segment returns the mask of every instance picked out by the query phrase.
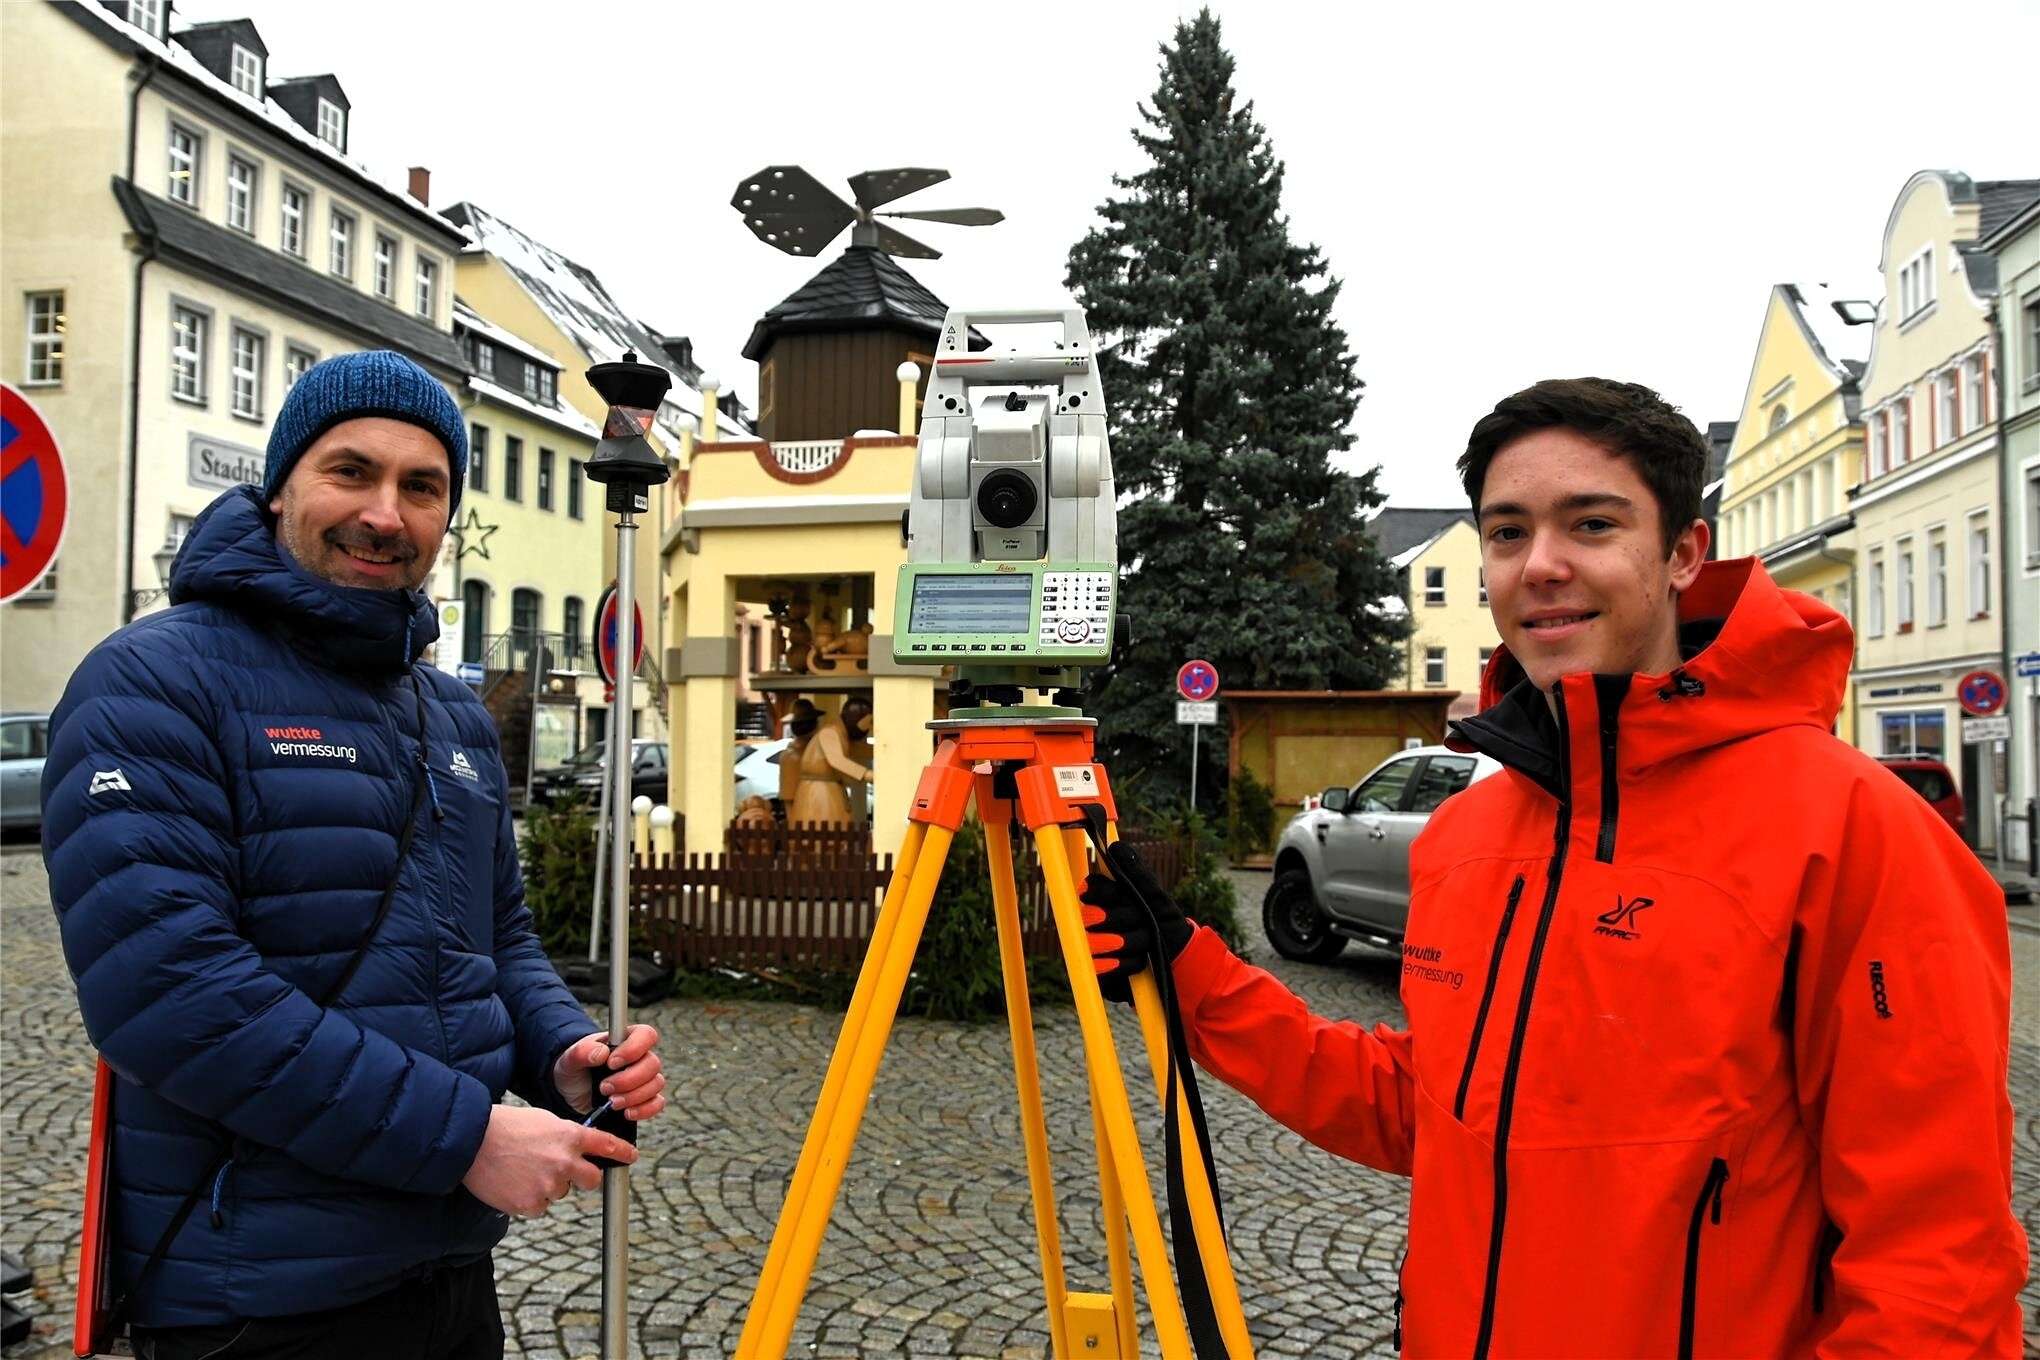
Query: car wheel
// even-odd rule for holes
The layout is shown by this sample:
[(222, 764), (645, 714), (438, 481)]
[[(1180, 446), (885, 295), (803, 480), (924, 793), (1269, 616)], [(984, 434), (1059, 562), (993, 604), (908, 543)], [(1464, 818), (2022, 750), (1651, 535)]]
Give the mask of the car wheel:
[(1265, 932), (1273, 948), (1286, 959), (1303, 962), (1325, 962), (1337, 956), (1345, 947), (1346, 939), (1332, 932), (1328, 920), (1315, 904), (1307, 870), (1292, 869), (1278, 873), (1264, 899), (1262, 917)]

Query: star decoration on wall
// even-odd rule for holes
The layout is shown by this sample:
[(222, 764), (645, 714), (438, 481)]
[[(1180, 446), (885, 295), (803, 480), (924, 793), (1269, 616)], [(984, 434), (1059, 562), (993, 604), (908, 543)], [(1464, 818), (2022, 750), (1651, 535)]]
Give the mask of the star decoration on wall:
[(500, 527), (494, 524), (483, 524), (480, 520), (478, 510), (471, 507), (466, 517), (458, 527), (449, 530), (449, 535), (459, 540), (460, 545), (455, 558), (462, 558), (472, 553), (485, 560), (491, 558), (486, 539)]

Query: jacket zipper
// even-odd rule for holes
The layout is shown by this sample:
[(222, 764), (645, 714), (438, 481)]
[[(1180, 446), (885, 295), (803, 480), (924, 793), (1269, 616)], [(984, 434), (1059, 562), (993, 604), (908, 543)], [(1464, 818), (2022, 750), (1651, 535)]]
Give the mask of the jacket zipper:
[(1515, 1094), (1531, 1005), (1545, 944), (1554, 915), (1566, 860), (1572, 810), (1571, 797), (1569, 730), (1562, 686), (1553, 689), (1554, 709), (1558, 726), (1561, 773), (1560, 787), (1565, 790), (1554, 823), (1554, 849), (1547, 873), (1547, 885), (1529, 952), (1499, 1098), (1494, 1143), (1495, 1184), (1490, 1244), (1478, 1332), (1473, 1351), (1474, 1360), (1486, 1360), (1492, 1336), (1507, 1204), (1507, 1148)]
[[(432, 970), (432, 995), (436, 1000), (441, 994), (441, 944), (437, 911), (433, 904), (435, 895), (443, 895), (443, 885), (436, 890), (420, 863), (420, 877), (424, 879), (421, 903), (429, 938)], [(435, 1056), (444, 1062), (452, 1062), (450, 1042), (441, 1008), (436, 1004), (431, 1007), (439, 1047)], [(430, 779), (428, 721), (422, 712), (418, 717), (421, 725), (416, 741), (416, 757), (421, 771)], [(444, 845), (438, 819), (434, 817), (431, 829), (434, 852), (440, 859), (440, 879), (444, 880)], [(405, 742), (401, 717), (391, 716), (390, 726), (400, 753)], [(416, 814), (422, 818), (431, 815), (422, 807)], [(410, 697), (422, 705), (421, 696), (414, 693)], [(401, 695), (396, 702), (401, 711), (403, 701)]]
[(1694, 1339), (1697, 1305), (1697, 1281), (1703, 1225), (1709, 1220), (1717, 1226), (1721, 1220), (1723, 1186), (1730, 1175), (1726, 1159), (1715, 1157), (1712, 1162), (1693, 1210), (1688, 1230), (1681, 1309), (1678, 1354), (1681, 1360), (1690, 1360), (1694, 1353)]
[(1492, 953), (1487, 979), (1471, 1034), (1464, 1070), (1457, 1091), (1454, 1108), (1455, 1118), (1462, 1119), (1481, 1041), (1497, 984), (1500, 967), (1513, 918), (1525, 886), (1525, 877), (1518, 874), (1511, 887)]
[(1598, 676), (1594, 676), (1598, 713), (1600, 745), (1601, 814), (1596, 853), (1597, 862), (1610, 863), (1614, 862), (1619, 806), (1619, 784), (1617, 772), (1618, 729), (1621, 703), (1627, 692), (1629, 679), (1625, 676)]

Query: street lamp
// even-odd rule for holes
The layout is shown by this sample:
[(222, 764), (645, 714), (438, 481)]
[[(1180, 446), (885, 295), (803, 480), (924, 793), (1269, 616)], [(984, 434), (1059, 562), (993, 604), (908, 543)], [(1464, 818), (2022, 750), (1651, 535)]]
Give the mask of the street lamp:
[(155, 567), (160, 584), (159, 588), (135, 590), (131, 593), (128, 615), (129, 619), (167, 595), (169, 587), (171, 571), (179, 550), (178, 545), (167, 541), (152, 555), (151, 560)]

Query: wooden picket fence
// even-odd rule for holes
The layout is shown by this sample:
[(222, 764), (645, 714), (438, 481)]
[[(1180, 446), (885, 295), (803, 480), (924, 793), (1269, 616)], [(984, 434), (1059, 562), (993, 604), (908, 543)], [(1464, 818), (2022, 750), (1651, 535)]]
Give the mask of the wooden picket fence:
[[(872, 856), (868, 828), (796, 827), (732, 828), (726, 854), (663, 855), (635, 862), (631, 881), (649, 942), (667, 963), (685, 969), (730, 968), (748, 972), (786, 970), (849, 973), (860, 967), (893, 871), (893, 856)], [(1030, 837), (1015, 840), (1015, 871), (1025, 948), (1029, 954), (1050, 954), (1057, 948), (1052, 917)], [(1182, 874), (1184, 845), (1129, 829), (1121, 834), (1140, 853), (1164, 887), (1172, 887)]]

